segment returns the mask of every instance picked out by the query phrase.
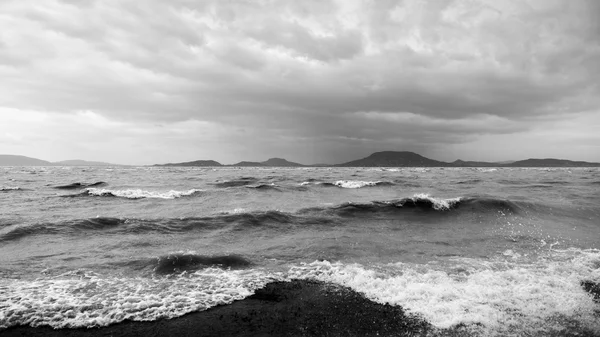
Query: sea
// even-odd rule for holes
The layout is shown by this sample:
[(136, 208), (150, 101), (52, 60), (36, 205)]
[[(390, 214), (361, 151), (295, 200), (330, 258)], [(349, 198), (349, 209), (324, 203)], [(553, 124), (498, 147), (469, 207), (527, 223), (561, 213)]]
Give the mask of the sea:
[(0, 332), (15, 326), (50, 327), (57, 329), (107, 326), (125, 321), (150, 321), (170, 319), (243, 300), (272, 281), (311, 280), (347, 287), (376, 303), (398, 306), (435, 327), (431, 335), (459, 326), (464, 336), (600, 335), (600, 294), (593, 292), (600, 282), (600, 168), (405, 168), (129, 167), (0, 167)]

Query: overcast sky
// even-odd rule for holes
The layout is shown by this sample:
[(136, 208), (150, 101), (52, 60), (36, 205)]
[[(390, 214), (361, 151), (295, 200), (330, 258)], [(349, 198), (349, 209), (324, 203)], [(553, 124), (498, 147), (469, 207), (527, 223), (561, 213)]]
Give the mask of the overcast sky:
[(304, 163), (336, 163), (357, 159), (382, 150), (410, 150), (438, 160), (503, 160), (551, 157), (600, 162), (600, 1), (508, 0), (306, 1), (149, 0), (145, 1), (100, 0), (0, 0), (0, 153), (24, 155), (52, 161), (71, 159), (97, 160), (126, 164), (145, 164), (212, 159), (228, 164), (242, 160), (264, 160), (274, 156)]

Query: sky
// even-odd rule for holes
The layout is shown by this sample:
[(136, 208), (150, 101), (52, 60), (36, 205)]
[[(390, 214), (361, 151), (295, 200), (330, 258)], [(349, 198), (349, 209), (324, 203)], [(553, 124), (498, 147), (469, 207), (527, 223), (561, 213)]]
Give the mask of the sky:
[(228, 165), (242, 160), (262, 161), (275, 156), (306, 164), (346, 162), (383, 150), (414, 151), (436, 160), (477, 160), (498, 161), (550, 157), (600, 162), (600, 0), (409, 0), (399, 1), (377, 0), (168, 0), (123, 1), (119, 0), (0, 0), (0, 153), (23, 155), (51, 161), (79, 159), (125, 164), (148, 164), (212, 159)]

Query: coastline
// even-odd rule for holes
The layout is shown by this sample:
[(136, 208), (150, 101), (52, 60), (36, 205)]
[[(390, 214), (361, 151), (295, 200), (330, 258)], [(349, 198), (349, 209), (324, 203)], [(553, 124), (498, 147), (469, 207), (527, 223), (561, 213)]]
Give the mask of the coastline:
[(15, 326), (0, 332), (1, 336), (158, 336), (347, 336), (423, 336), (435, 329), (426, 321), (405, 313), (401, 307), (375, 303), (347, 287), (317, 281), (301, 280), (293, 280), (289, 282), (273, 282), (256, 291), (254, 295), (227, 305), (217, 306), (204, 311), (190, 313), (178, 318), (144, 322), (136, 321), (126, 321), (104, 327), (68, 329), (56, 329), (45, 327)]
[[(478, 328), (478, 324), (471, 326), (460, 325), (447, 329), (437, 329), (421, 318), (406, 313), (402, 307), (376, 303), (347, 287), (319, 281), (295, 279), (288, 282), (273, 282), (256, 291), (254, 295), (227, 305), (222, 305), (210, 308), (204, 311), (194, 312), (176, 318), (151, 321), (126, 321), (103, 327), (64, 329), (56, 329), (46, 326), (41, 327), (17, 326), (0, 331), (0, 335), (12, 337), (21, 336), (33, 336), (66, 337), (83, 336), (91, 337), (110, 336), (118, 337), (125, 336), (175, 336), (179, 337), (190, 336), (414, 336), (468, 336)], [(595, 332), (582, 328), (575, 322), (566, 319), (564, 331), (545, 331), (550, 336), (599, 336)], [(600, 284), (592, 281), (582, 281), (581, 286), (596, 302), (600, 302)]]

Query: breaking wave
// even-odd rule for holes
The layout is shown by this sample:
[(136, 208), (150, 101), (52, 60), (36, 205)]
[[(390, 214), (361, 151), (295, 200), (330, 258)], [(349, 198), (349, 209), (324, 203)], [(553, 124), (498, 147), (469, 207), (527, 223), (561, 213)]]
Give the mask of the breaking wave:
[(252, 295), (255, 290), (279, 278), (258, 270), (233, 270), (209, 267), (191, 273), (172, 277), (139, 278), (119, 277), (103, 277), (94, 273), (83, 271), (74, 271), (54, 277), (30, 281), (6, 279), (0, 279), (0, 298), (0, 329), (16, 325), (45, 326), (56, 328), (69, 328), (105, 326), (127, 320), (140, 321), (175, 318), (190, 312), (204, 310), (217, 305), (228, 304)]
[(115, 190), (95, 188), (86, 188), (86, 191), (82, 193), (74, 195), (67, 195), (66, 197), (88, 196), (111, 197), (117, 197), (131, 199), (157, 198), (160, 199), (174, 199), (189, 196), (196, 195), (204, 191), (197, 189), (192, 189), (185, 191), (181, 191), (171, 190), (166, 192), (154, 191), (147, 191), (139, 189), (133, 189)]
[[(468, 215), (477, 214), (519, 214), (524, 206), (529, 208), (529, 204), (519, 204), (508, 200), (476, 197), (437, 198), (424, 194), (417, 194), (412, 197), (389, 201), (375, 201), (368, 203), (346, 203), (334, 206), (306, 208), (292, 213), (276, 211), (257, 211), (247, 212), (242, 209), (230, 213), (226, 212), (205, 217), (148, 219), (100, 217), (51, 223), (23, 224), (6, 227), (0, 230), (0, 242), (15, 240), (31, 235), (66, 234), (75, 234), (88, 231), (107, 230), (116, 233), (137, 233), (152, 232), (171, 233), (226, 228), (236, 231), (250, 231), (255, 229), (286, 230), (293, 226), (303, 227), (316, 226), (343, 225), (338, 218), (357, 217), (375, 217), (379, 214), (388, 216), (395, 214), (400, 217), (406, 212), (417, 212), (426, 216), (429, 211), (431, 216), (444, 216), (444, 214)], [(185, 195), (191, 195), (196, 192), (191, 192)]]
[(278, 186), (273, 183), (269, 183), (271, 184), (265, 184), (251, 185), (247, 185), (244, 187), (251, 188), (261, 190), (279, 190)]
[(341, 180), (333, 182), (319, 182), (312, 179), (298, 184), (301, 186), (313, 185), (317, 185), (327, 187), (335, 187), (351, 189), (355, 189), (364, 187), (387, 186), (391, 186), (395, 183), (384, 181), (363, 181), (345, 180)]
[(53, 187), (56, 189), (70, 190), (73, 189), (81, 189), (86, 188), (104, 186), (108, 184), (104, 182), (99, 181), (101, 182), (89, 183), (80, 183), (78, 182), (65, 185), (55, 186)]
[(231, 180), (214, 183), (216, 187), (224, 188), (233, 187), (239, 187), (243, 186), (250, 185), (258, 181), (258, 179), (253, 177), (242, 177), (242, 178)]
[(184, 253), (179, 252), (170, 254), (157, 258), (153, 264), (155, 264), (153, 271), (158, 274), (169, 274), (180, 273), (186, 271), (192, 271), (208, 267), (231, 268), (236, 269), (248, 267), (253, 263), (239, 255), (223, 255), (211, 256), (199, 255), (192, 252)]
[(572, 250), (552, 251), (548, 257), (535, 261), (510, 261), (500, 258), (493, 260), (457, 259), (452, 267), (445, 270), (438, 267), (398, 263), (386, 265), (386, 270), (368, 268), (358, 264), (347, 264), (318, 261), (291, 268), (289, 277), (301, 279), (313, 279), (347, 286), (378, 303), (401, 306), (411, 313), (419, 315), (438, 328), (443, 329), (464, 325), (472, 325), (480, 332), (476, 335), (490, 336), (525, 335), (535, 332), (564, 332), (569, 322), (577, 322), (577, 328), (589, 333), (600, 334), (600, 322), (597, 318), (598, 304), (594, 302), (594, 290), (600, 280), (600, 250)]
[(20, 187), (2, 187), (1, 189), (0, 187), (0, 192), (4, 192), (19, 191), (23, 191), (24, 189)]
[(289, 265), (286, 272), (270, 272), (260, 268), (252, 268), (252, 264), (243, 257), (230, 255), (206, 256), (189, 253), (175, 253), (142, 262), (154, 267), (156, 277), (108, 277), (80, 270), (34, 280), (0, 279), (0, 317), (0, 329), (18, 325), (45, 326), (60, 328), (99, 327), (127, 320), (143, 321), (178, 317), (190, 312), (203, 310), (249, 297), (257, 290), (272, 282), (299, 280), (316, 281), (347, 287), (374, 302), (403, 308), (408, 314), (425, 320), (443, 334), (444, 330), (464, 326), (473, 328), (469, 334), (484, 336), (531, 335), (597, 335), (600, 331), (594, 292), (600, 280), (600, 251), (571, 249), (548, 252), (548, 256), (535, 260), (506, 259), (503, 255), (493, 259), (458, 258), (449, 266), (402, 263), (393, 263), (377, 266), (326, 261), (318, 261)]

